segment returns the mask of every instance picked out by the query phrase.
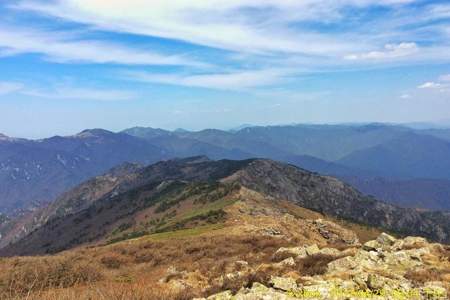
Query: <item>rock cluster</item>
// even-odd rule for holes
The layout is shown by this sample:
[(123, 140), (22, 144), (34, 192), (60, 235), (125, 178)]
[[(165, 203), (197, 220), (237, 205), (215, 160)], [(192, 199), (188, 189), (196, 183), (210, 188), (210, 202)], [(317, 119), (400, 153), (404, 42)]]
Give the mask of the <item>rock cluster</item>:
[[(360, 247), (347, 249), (342, 251), (332, 248), (325, 248), (319, 249), (317, 245), (289, 248), (280, 248), (272, 255), (275, 261), (282, 260), (272, 266), (278, 269), (285, 267), (286, 273), (281, 275), (271, 276), (269, 282), (264, 285), (254, 281), (250, 288), (241, 288), (235, 295), (229, 290), (206, 298), (214, 300), (226, 300), (230, 299), (244, 300), (263, 299), (267, 300), (276, 299), (393, 299), (447, 299), (450, 286), (450, 262), (449, 251), (443, 245), (428, 243), (425, 239), (417, 237), (409, 237), (402, 239), (397, 239), (387, 234), (383, 233), (375, 240), (367, 242)], [(297, 272), (293, 272), (298, 261), (307, 258), (319, 257), (320, 255), (330, 257), (331, 261), (327, 265), (324, 273), (305, 277), (299, 268)]]

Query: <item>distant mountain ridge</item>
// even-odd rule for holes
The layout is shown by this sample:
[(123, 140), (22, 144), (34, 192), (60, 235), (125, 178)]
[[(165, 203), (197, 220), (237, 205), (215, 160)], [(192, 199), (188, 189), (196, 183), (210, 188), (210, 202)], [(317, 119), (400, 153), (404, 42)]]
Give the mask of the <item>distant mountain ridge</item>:
[(362, 192), (367, 195), (372, 195), (378, 199), (404, 207), (428, 208), (434, 210), (450, 210), (448, 203), (450, 198), (450, 180), (444, 179), (404, 179), (398, 180), (379, 177), (356, 177), (342, 176), (341, 179), (356, 187)]
[(100, 174), (108, 169), (126, 161), (149, 163), (163, 159), (167, 157), (164, 150), (141, 139), (122, 133), (114, 133), (104, 130), (86, 130), (77, 135), (65, 137), (56, 136), (51, 138), (38, 140), (8, 140), (0, 143), (0, 212), (10, 212), (16, 209), (38, 206), (51, 201), (59, 194), (88, 178)]
[[(64, 191), (93, 176), (100, 175), (116, 165), (126, 162), (147, 164), (166, 159), (205, 155), (213, 159), (244, 159), (256, 157), (288, 162), (313, 171), (338, 177), (342, 179), (359, 178), (350, 182), (363, 191), (367, 191), (383, 199), (403, 204), (410, 193), (394, 188), (391, 182), (409, 180), (426, 180), (426, 184), (418, 184), (420, 198), (411, 199), (410, 204), (433, 209), (450, 209), (450, 201), (445, 192), (435, 193), (433, 186), (442, 191), (442, 180), (450, 180), (450, 141), (444, 137), (450, 136), (450, 129), (412, 129), (400, 125), (376, 124), (265, 126), (246, 127), (236, 131), (210, 129), (194, 132), (183, 130), (170, 131), (143, 127), (132, 128), (116, 133), (101, 129), (86, 130), (72, 136), (56, 136), (48, 139), (30, 140), (5, 137), (0, 138), (0, 212), (12, 214), (16, 211), (42, 206), (54, 200)], [(377, 189), (368, 189), (366, 182), (376, 182)], [(382, 177), (385, 181), (375, 181)]]

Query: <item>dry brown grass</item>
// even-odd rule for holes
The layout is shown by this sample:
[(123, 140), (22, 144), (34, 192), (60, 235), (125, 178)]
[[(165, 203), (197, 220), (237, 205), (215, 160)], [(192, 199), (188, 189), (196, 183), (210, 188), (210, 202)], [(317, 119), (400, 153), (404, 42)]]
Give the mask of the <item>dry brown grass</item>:
[(97, 263), (81, 256), (67, 255), (66, 256), (48, 257), (31, 257), (17, 258), (9, 260), (3, 260), (0, 264), (2, 272), (0, 274), (0, 298), (3, 299), (14, 297), (21, 295), (28, 295), (36, 291), (40, 291), (55, 288), (64, 288), (85, 283), (92, 283), (101, 280), (103, 276)]
[(422, 285), (426, 282), (431, 281), (440, 281), (442, 280), (441, 276), (442, 272), (436, 269), (417, 269), (415, 270), (410, 270), (406, 273), (404, 277), (407, 279), (411, 280), (414, 284)]
[(23, 299), (32, 300), (71, 300), (75, 299), (80, 300), (164, 300), (189, 300), (198, 295), (189, 291), (181, 291), (176, 289), (164, 287), (156, 285), (149, 285), (144, 283), (134, 284), (127, 284), (105, 283), (107, 284), (77, 286), (72, 288), (47, 290), (24, 296), (18, 296), (8, 299), (15, 300)]
[[(271, 260), (271, 255), (280, 247), (291, 245), (283, 239), (268, 236), (213, 234), (209, 233), (191, 237), (155, 239), (145, 238), (101, 247), (85, 248), (64, 252), (55, 256), (0, 259), (0, 299), (75, 299), (79, 300), (92, 299), (190, 299), (194, 296), (204, 296), (211, 293), (198, 287), (191, 287), (188, 294), (172, 288), (169, 284), (164, 285), (157, 282), (165, 275), (165, 271), (171, 266), (176, 266), (178, 270), (189, 272), (197, 272), (206, 279), (214, 279), (239, 269), (235, 262), (239, 260), (247, 260), (252, 267)], [(245, 280), (238, 282), (232, 280), (223, 282), (220, 287), (236, 289), (246, 284)]]
[(336, 257), (328, 255), (320, 254), (315, 255), (307, 257), (296, 261), (296, 265), (297, 271), (306, 276), (323, 275), (327, 270), (327, 264), (336, 259)]
[[(297, 261), (297, 266), (290, 268), (286, 267), (278, 268), (273, 266), (272, 254), (281, 247), (301, 246), (306, 243), (324, 244), (328, 243), (319, 235), (313, 231), (309, 237), (308, 224), (301, 219), (316, 216), (316, 214), (302, 209), (297, 209), (299, 221), (295, 220), (288, 224), (282, 221), (282, 215), (256, 217), (252, 214), (242, 216), (237, 206), (231, 220), (241, 217), (238, 225), (211, 225), (173, 232), (162, 233), (109, 245), (76, 249), (47, 257), (31, 257), (0, 259), (0, 299), (61, 300), (119, 300), (170, 299), (181, 300), (204, 296), (227, 289), (235, 291), (256, 281), (268, 285), (271, 276), (281, 276), (288, 272), (299, 276), (323, 274), (327, 264), (333, 258), (321, 255)], [(166, 270), (174, 265), (181, 274), (192, 275), (193, 285), (181, 290), (173, 284), (183, 275), (167, 275)], [(281, 228), (285, 236), (267, 236), (257, 227), (264, 229), (268, 227)], [(246, 272), (236, 261), (246, 261), (255, 272)], [(225, 274), (235, 273), (242, 270), (242, 276), (219, 279)], [(257, 203), (244, 208), (260, 208)], [(158, 282), (166, 276), (167, 282)], [(343, 249), (346, 245), (334, 245)], [(270, 205), (263, 202), (263, 207)]]

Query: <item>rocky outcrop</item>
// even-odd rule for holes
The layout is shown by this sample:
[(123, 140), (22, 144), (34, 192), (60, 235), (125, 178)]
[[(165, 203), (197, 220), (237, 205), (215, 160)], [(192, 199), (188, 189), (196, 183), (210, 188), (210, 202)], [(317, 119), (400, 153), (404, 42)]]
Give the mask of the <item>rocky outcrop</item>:
[[(248, 288), (242, 287), (235, 295), (229, 290), (206, 298), (211, 300), (234, 299), (296, 299), (300, 298), (319, 299), (359, 299), (363, 298), (378, 299), (447, 299), (450, 288), (450, 248), (441, 244), (429, 243), (424, 239), (419, 237), (409, 237), (402, 239), (397, 239), (383, 232), (376, 240), (369, 241), (360, 247), (342, 251), (332, 248), (326, 248), (318, 249), (317, 245), (289, 248), (281, 248), (276, 251), (273, 256), (275, 260), (289, 256), (290, 264), (285, 264), (284, 272), (278, 272), (277, 276), (271, 275), (269, 281), (264, 284), (255, 281)], [(331, 260), (321, 274), (305, 276), (298, 264), (307, 257), (319, 260), (321, 255), (326, 255)], [(281, 268), (278, 262), (276, 268)]]
[(249, 162), (246, 167), (229, 177), (246, 187), (277, 199), (285, 199), (305, 208), (338, 218), (379, 228), (399, 233), (405, 236), (411, 235), (424, 236), (431, 240), (443, 243), (450, 243), (450, 212), (440, 212), (422, 211), (394, 206), (364, 195), (350, 186), (335, 178), (320, 175), (289, 165), (267, 160), (258, 159)]

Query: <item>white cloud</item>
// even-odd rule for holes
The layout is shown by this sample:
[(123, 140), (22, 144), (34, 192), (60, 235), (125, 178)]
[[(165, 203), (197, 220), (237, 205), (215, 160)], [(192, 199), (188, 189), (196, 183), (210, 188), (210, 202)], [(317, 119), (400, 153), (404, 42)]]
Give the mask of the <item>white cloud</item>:
[(398, 58), (408, 56), (415, 54), (420, 50), (416, 43), (404, 43), (406, 42), (398, 44), (386, 44), (383, 51), (373, 51), (365, 53), (353, 54), (345, 56), (345, 59), (352, 60), (377, 60)]
[(443, 85), (441, 83), (433, 82), (429, 81), (431, 82), (426, 82), (418, 86), (419, 89), (437, 89), (442, 88)]
[(13, 27), (0, 26), (0, 55), (15, 55), (23, 53), (34, 53), (43, 55), (48, 60), (56, 62), (67, 63), (79, 62), (86, 63), (106, 63), (132, 65), (181, 65), (202, 66), (203, 64), (181, 56), (167, 56), (143, 49), (135, 49), (117, 44), (85, 39), (81, 39), (76, 35), (72, 33), (65, 33), (46, 31), (41, 31), (30, 29), (24, 29)]
[[(230, 63), (236, 71), (230, 73), (225, 71), (198, 75), (189, 75), (197, 71), (182, 69), (187, 73), (166, 75), (137, 72), (132, 76), (142, 81), (221, 89), (238, 89), (261, 86), (266, 82), (277, 82), (284, 74), (268, 74), (266, 79), (246, 69), (256, 68), (267, 69), (294, 68), (312, 71), (338, 71), (342, 69), (376, 67), (417, 63), (450, 61), (450, 46), (432, 34), (420, 32), (426, 11), (419, 13), (415, 6), (407, 6), (420, 0), (210, 0), (206, 1), (188, 0), (128, 0), (23, 0), (9, 6), (20, 12), (30, 12), (88, 25), (82, 27), (89, 32), (100, 30), (164, 38), (233, 51), (225, 54), (215, 53), (219, 65)], [(62, 62), (87, 62), (138, 65), (155, 64), (168, 65), (207, 66), (182, 54), (173, 56), (159, 54), (143, 49), (134, 49), (128, 46), (89, 40), (85, 38), (58, 36), (51, 32), (38, 33), (23, 29), (16, 41), (10, 35), (7, 42), (16, 46), (1, 49), (2, 37), (0, 28), (0, 55), (6, 51), (40, 53), (50, 60)], [(382, 18), (365, 10), (371, 6), (384, 6), (392, 9)], [(336, 26), (336, 30), (326, 30), (314, 26), (318, 23)], [(204, 48), (195, 48), (197, 55), (203, 54)], [(31, 45), (20, 44), (25, 40), (32, 41)], [(428, 27), (429, 32), (437, 32), (437, 28)], [(184, 47), (175, 47), (173, 51), (178, 51)], [(417, 14), (420, 20), (415, 23)], [(246, 59), (235, 59), (240, 56)]]
[(116, 101), (131, 100), (137, 97), (136, 93), (131, 91), (121, 90), (107, 89), (87, 88), (83, 87), (63, 86), (53, 87), (55, 88), (45, 89), (27, 89), (22, 91), (23, 94), (30, 96), (49, 99), (66, 100), (83, 100), (106, 101)]
[(402, 99), (410, 99), (411, 97), (411, 95), (409, 94), (403, 94), (399, 97)]
[(109, 101), (116, 101), (129, 100), (137, 98), (136, 92), (127, 90), (94, 88), (70, 85), (59, 85), (51, 87), (45, 87), (31, 88), (20, 82), (12, 82), (0, 81), (0, 96), (13, 93), (19, 93), (23, 95), (41, 98), (53, 99), (84, 100)]
[(115, 0), (67, 0), (39, 1), (25, 0), (14, 6), (18, 9), (29, 10), (61, 18), (91, 25), (108, 30), (181, 40), (196, 44), (243, 52), (278, 52), (297, 53), (313, 55), (342, 56), (350, 51), (363, 51), (370, 48), (364, 41), (345, 34), (329, 34), (303, 30), (289, 25), (303, 21), (313, 21), (326, 22), (340, 20), (343, 16), (343, 9), (350, 6), (361, 8), (373, 5), (394, 6), (416, 2), (412, 0), (344, 0), (340, 1), (314, 0), (210, 0), (206, 1), (188, 0), (131, 0), (127, 1)]
[(23, 88), (23, 84), (16, 82), (0, 82), (0, 95), (4, 95), (12, 93), (19, 91)]
[(430, 19), (435, 19), (450, 18), (450, 4), (437, 4), (435, 5), (431, 5), (428, 10), (427, 13)]
[(422, 84), (417, 87), (420, 89), (437, 90), (441, 92), (445, 92), (449, 91), (450, 87), (450, 74), (444, 74), (439, 77), (437, 81), (429, 81)]
[(226, 90), (241, 90), (251, 88), (271, 85), (277, 83), (284, 79), (292, 73), (292, 70), (283, 70), (270, 69), (266, 70), (239, 71), (226, 73), (216, 73), (193, 75), (161, 74), (156, 74), (145, 72), (124, 72), (124, 77), (128, 79), (143, 82), (176, 85), (191, 87), (196, 87)]

